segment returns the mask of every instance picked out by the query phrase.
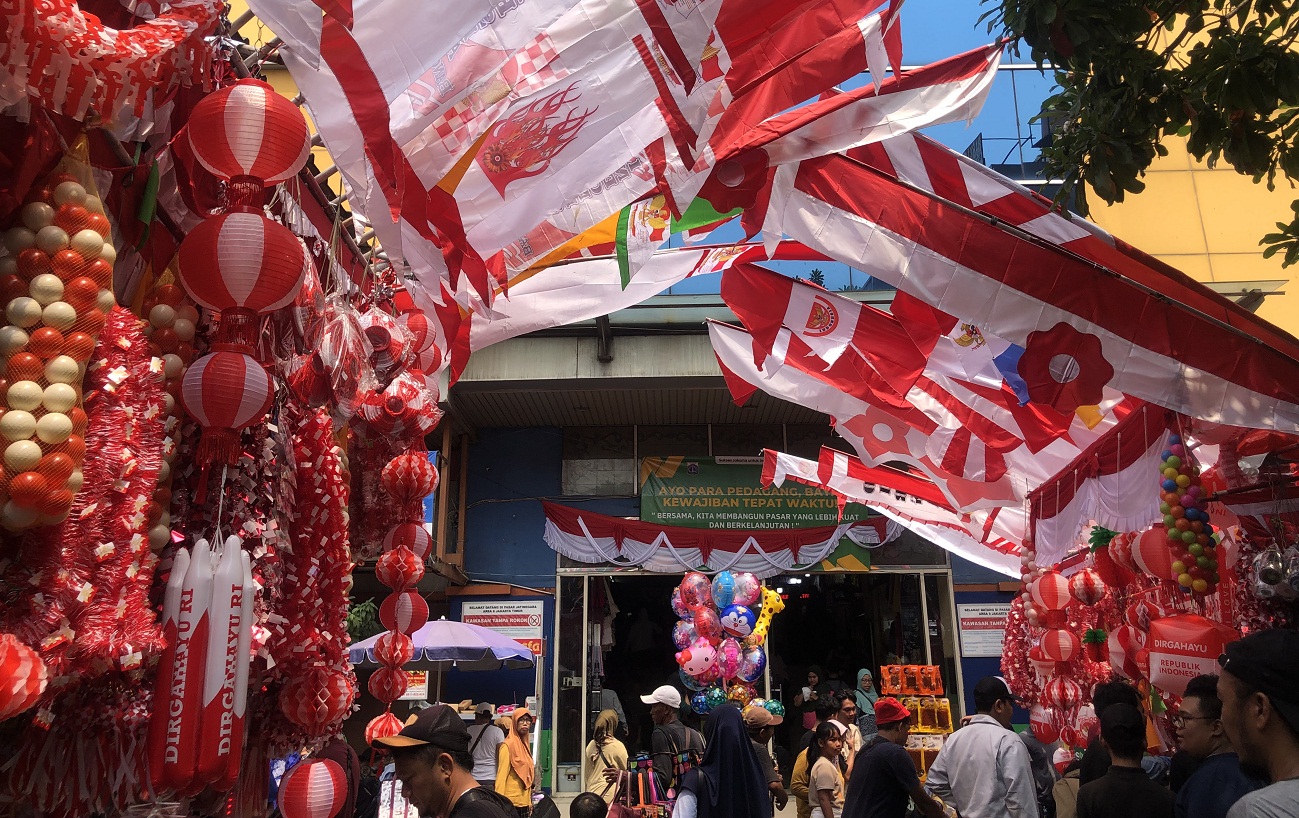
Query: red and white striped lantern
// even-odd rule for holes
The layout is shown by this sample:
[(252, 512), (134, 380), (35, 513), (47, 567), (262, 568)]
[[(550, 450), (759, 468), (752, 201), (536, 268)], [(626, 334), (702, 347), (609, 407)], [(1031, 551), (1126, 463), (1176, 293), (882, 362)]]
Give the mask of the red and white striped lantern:
[(1080, 705), (1082, 700), (1082, 691), (1080, 686), (1070, 679), (1059, 676), (1054, 676), (1042, 686), (1041, 700), (1046, 706), (1055, 708), (1062, 713), (1070, 711)]
[(382, 624), (389, 630), (398, 631), (411, 636), (427, 623), (429, 613), (428, 604), (418, 592), (410, 590), (392, 594), (381, 603), (379, 616)]
[(377, 638), (374, 648), (375, 659), (383, 666), (398, 668), (411, 660), (414, 654), (414, 646), (411, 637), (397, 631), (386, 631)]
[(1069, 580), (1069, 590), (1074, 599), (1087, 606), (1094, 606), (1103, 600), (1107, 591), (1106, 586), (1098, 572), (1089, 568), (1084, 568), (1073, 575)]
[(245, 79), (207, 96), (195, 106), (189, 118), (188, 134), (196, 158), (205, 169), (219, 177), (232, 180), (248, 177), (262, 186), (270, 186), (291, 178), (305, 165), (310, 151), (310, 136), (304, 117), (297, 107), (267, 84), (257, 80)]
[(1029, 586), (1029, 590), (1033, 603), (1043, 610), (1048, 611), (1064, 610), (1070, 599), (1069, 582), (1057, 571), (1052, 570), (1045, 572)]
[(1124, 532), (1116, 536), (1109, 545), (1109, 554), (1118, 566), (1133, 575), (1140, 574), (1141, 570), (1136, 564), (1133, 558), (1133, 550), (1137, 534), (1133, 532)]
[(408, 548), (403, 547), (384, 552), (376, 561), (375, 572), (376, 578), (384, 585), (397, 591), (403, 591), (414, 587), (423, 577), (425, 572), (424, 561)]
[(1040, 641), (1041, 655), (1047, 660), (1055, 662), (1068, 662), (1074, 658), (1081, 649), (1081, 640), (1076, 634), (1061, 628), (1053, 628), (1045, 631)]
[(377, 669), (371, 676), (368, 682), (368, 688), (371, 694), (381, 702), (390, 703), (398, 699), (405, 694), (408, 685), (408, 681), (404, 671), (397, 667), (388, 667), (384, 666)]
[(340, 765), (330, 759), (311, 759), (297, 764), (284, 775), (279, 788), (278, 806), (285, 818), (333, 818), (338, 814), (347, 798), (347, 777)]
[(1174, 579), (1172, 568), (1174, 557), (1168, 546), (1167, 531), (1163, 523), (1158, 523), (1142, 533), (1134, 540), (1131, 549), (1132, 560), (1140, 571), (1160, 581), (1170, 581)]
[(1144, 677), (1137, 661), (1137, 653), (1145, 647), (1145, 633), (1130, 625), (1123, 625), (1111, 631), (1108, 637), (1107, 644), (1110, 664), (1115, 673), (1130, 680), (1138, 680)]
[(427, 560), (432, 547), (432, 536), (421, 523), (413, 522), (405, 522), (394, 526), (384, 538), (383, 547), (386, 552), (398, 548), (406, 548), (410, 550), (422, 561)]
[(367, 745), (372, 745), (374, 741), (380, 738), (386, 738), (398, 734), (403, 727), (402, 722), (389, 711), (388, 711), (368, 722), (364, 736)]
[(0, 637), (0, 721), (23, 712), (32, 707), (46, 689), (47, 681), (46, 667), (36, 652), (11, 634), (3, 633)]
[(181, 387), (182, 405), (204, 428), (196, 455), (200, 463), (219, 463), (233, 465), (239, 460), (239, 431), (266, 415), (274, 396), (274, 386), (265, 369), (249, 355), (238, 352), (218, 350), (194, 362), (185, 373)]

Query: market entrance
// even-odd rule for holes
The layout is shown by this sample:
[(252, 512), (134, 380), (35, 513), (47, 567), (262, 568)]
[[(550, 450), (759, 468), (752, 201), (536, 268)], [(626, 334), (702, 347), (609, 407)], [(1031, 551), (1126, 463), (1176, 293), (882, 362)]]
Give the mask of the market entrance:
[[(758, 683), (759, 695), (783, 702), (788, 715), (775, 739), (777, 759), (786, 758), (804, 735), (803, 713), (812, 711), (795, 703), (812, 665), (823, 669), (823, 680), (837, 688), (852, 689), (860, 668), (869, 668), (877, 678), (881, 665), (938, 665), (955, 712), (961, 712), (959, 665), (949, 568), (937, 566), (923, 569), (884, 568), (867, 571), (809, 571), (772, 576), (763, 583), (780, 594), (786, 609), (774, 618), (767, 644), (769, 658), (766, 675)], [(652, 724), (640, 696), (666, 683), (682, 691), (684, 702), (691, 697), (678, 672), (671, 632), (677, 620), (669, 599), (683, 575), (586, 567), (560, 568), (557, 627), (555, 770), (558, 791), (581, 791), (582, 749), (589, 739), (595, 717), (603, 708), (620, 709), (625, 715), (625, 741), (631, 754), (648, 750)], [(698, 718), (685, 707), (684, 720)]]

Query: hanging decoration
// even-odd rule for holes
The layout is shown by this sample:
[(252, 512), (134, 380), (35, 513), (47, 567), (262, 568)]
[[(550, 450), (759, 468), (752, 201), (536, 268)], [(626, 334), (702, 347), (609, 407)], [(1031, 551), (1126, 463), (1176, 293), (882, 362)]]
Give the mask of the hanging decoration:
[(347, 777), (340, 765), (331, 759), (311, 759), (301, 761), (286, 772), (281, 782), (278, 798), (278, 807), (285, 818), (335, 818), (347, 797)]
[(37, 653), (8, 633), (0, 633), (0, 722), (19, 714), (31, 707), (45, 690), (48, 680), (45, 666)]
[(1161, 501), (1160, 510), (1163, 514), (1163, 527), (1171, 559), (1158, 561), (1150, 567), (1161, 570), (1157, 577), (1172, 579), (1186, 592), (1202, 597), (1214, 593), (1220, 580), (1217, 547), (1221, 540), (1221, 534), (1217, 532), (1206, 509), (1200, 470), (1179, 434), (1170, 434), (1167, 439), (1167, 446), (1161, 453), (1160, 476)]

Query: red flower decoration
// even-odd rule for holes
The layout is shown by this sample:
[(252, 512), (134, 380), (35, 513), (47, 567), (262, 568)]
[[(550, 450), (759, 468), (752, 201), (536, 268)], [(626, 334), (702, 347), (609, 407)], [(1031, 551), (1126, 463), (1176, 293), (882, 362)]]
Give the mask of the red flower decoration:
[(1037, 331), (1029, 334), (1026, 349), (1018, 362), (1018, 372), (1025, 382), (1032, 402), (1051, 406), (1062, 413), (1071, 414), (1080, 406), (1095, 405), (1101, 401), (1104, 387), (1114, 376), (1113, 366), (1104, 358), (1100, 340), (1097, 336), (1082, 332), (1065, 323), (1059, 323), (1047, 331)]

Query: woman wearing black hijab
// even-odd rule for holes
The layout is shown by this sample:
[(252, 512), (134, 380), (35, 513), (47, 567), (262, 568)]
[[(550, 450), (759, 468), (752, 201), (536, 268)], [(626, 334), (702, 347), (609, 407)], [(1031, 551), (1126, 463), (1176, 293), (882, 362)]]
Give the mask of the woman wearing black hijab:
[(706, 749), (701, 765), (687, 772), (683, 778), (672, 818), (773, 818), (773, 808), (766, 778), (743, 723), (741, 711), (736, 705), (728, 703), (715, 708), (710, 714), (704, 726)]

